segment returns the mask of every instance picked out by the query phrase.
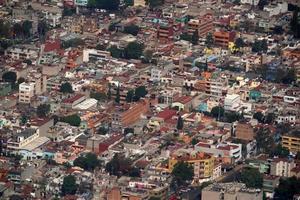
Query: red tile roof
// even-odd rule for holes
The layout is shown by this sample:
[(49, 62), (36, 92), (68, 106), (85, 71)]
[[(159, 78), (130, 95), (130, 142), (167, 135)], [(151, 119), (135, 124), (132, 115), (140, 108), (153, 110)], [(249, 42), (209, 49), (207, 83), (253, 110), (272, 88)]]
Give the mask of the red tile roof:
[(85, 96), (82, 94), (78, 94), (69, 98), (64, 99), (62, 102), (62, 103), (67, 104), (71, 104), (76, 101)]
[(176, 110), (168, 109), (168, 108), (160, 112), (155, 116), (158, 118), (162, 118), (164, 121), (168, 119), (172, 118), (172, 116), (176, 115), (177, 111)]

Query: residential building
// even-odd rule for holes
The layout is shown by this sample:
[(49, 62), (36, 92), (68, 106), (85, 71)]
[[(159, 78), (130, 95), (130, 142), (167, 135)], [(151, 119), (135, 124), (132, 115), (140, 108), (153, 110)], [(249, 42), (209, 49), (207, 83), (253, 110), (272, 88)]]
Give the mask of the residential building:
[(285, 158), (274, 158), (271, 163), (271, 167), (270, 174), (272, 175), (284, 177), (291, 177), (291, 171), (295, 166), (296, 168), (296, 163)]
[(189, 34), (193, 34), (196, 30), (198, 33), (199, 37), (205, 38), (208, 33), (212, 33), (214, 28), (214, 26), (213, 24), (214, 20), (212, 15), (207, 14), (207, 15), (202, 16), (197, 19), (190, 19), (190, 21), (188, 23), (188, 30)]
[(24, 82), (19, 85), (19, 101), (20, 103), (24, 103), (28, 104), (31, 102), (32, 96), (33, 98), (35, 94), (34, 90), (35, 92), (35, 84), (33, 83), (28, 83)]
[(253, 127), (252, 128), (251, 124), (239, 122), (236, 127), (235, 132), (235, 137), (242, 140), (246, 140), (250, 141), (254, 140), (255, 134)]
[(164, 42), (168, 42), (172, 40), (174, 35), (173, 25), (168, 23), (164, 24), (166, 23), (160, 23), (157, 28), (157, 37), (159, 41)]
[(221, 31), (217, 31), (213, 33), (215, 44), (222, 47), (228, 48), (228, 46), (230, 42), (234, 42), (235, 40), (236, 33), (235, 32)]
[(23, 148), (23, 147), (27, 145), (38, 138), (39, 137), (39, 133), (38, 129), (26, 129), (18, 133), (12, 138), (7, 141), (7, 149), (12, 151), (16, 151)]
[(217, 157), (221, 159), (223, 162), (228, 163), (232, 163), (239, 161), (242, 157), (242, 144), (230, 143), (211, 144), (208, 142), (209, 143), (204, 143), (204, 141), (200, 141), (195, 147), (195, 149), (206, 153), (213, 154)]
[(240, 108), (241, 104), (240, 97), (238, 94), (233, 94), (231, 95), (227, 94), (227, 96), (225, 98), (224, 103), (224, 107), (225, 111), (232, 111), (237, 112)]
[(5, 55), (6, 55), (11, 58), (15, 60), (24, 60), (28, 59), (34, 61), (39, 57), (39, 55), (40, 49), (34, 46), (30, 45), (16, 45), (11, 47), (10, 47), (5, 51)]
[(244, 4), (249, 4), (255, 6), (257, 6), (259, 2), (259, 0), (241, 0), (241, 3)]
[(110, 52), (106, 51), (102, 51), (94, 49), (84, 49), (83, 52), (83, 62), (89, 62), (91, 60), (95, 61), (97, 60), (106, 61), (111, 58)]
[(295, 153), (299, 151), (300, 151), (300, 135), (299, 130), (292, 130), (294, 131), (290, 131), (289, 133), (282, 136), (282, 146), (288, 149), (292, 152)]
[(202, 189), (201, 199), (204, 200), (218, 200), (222, 199), (235, 200), (262, 200), (263, 198), (263, 194), (262, 190), (258, 189), (253, 189), (247, 188), (245, 184), (243, 183), (214, 183)]
[(212, 180), (214, 170), (215, 166), (215, 159), (213, 155), (189, 149), (179, 149), (170, 156), (168, 164), (168, 171), (172, 173), (173, 167), (174, 169), (175, 164), (181, 161), (189, 163), (193, 165), (194, 171), (194, 179), (197, 180), (201, 179), (208, 180)]
[(278, 187), (280, 178), (279, 176), (265, 175), (263, 177), (263, 190), (266, 194), (267, 197), (272, 198), (273, 198), (274, 194), (276, 188)]
[(0, 96), (5, 96), (9, 94), (12, 90), (11, 85), (10, 83), (0, 83)]

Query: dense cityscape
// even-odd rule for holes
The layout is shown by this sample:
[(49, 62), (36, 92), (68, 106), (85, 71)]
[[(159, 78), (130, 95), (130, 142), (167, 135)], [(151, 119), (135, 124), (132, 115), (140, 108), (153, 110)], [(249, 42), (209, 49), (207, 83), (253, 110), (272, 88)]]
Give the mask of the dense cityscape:
[(300, 200), (300, 0), (0, 0), (0, 199), (7, 200), (272, 200)]

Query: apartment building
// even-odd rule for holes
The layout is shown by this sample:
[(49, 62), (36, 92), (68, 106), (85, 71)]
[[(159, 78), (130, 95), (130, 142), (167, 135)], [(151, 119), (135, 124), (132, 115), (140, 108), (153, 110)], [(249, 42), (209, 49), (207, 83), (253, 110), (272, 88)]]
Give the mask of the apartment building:
[(197, 151), (189, 149), (179, 149), (170, 156), (168, 163), (168, 171), (171, 172), (174, 168), (175, 164), (181, 161), (186, 162), (192, 165), (194, 169), (194, 179), (198, 180), (201, 179), (208, 179), (208, 180), (212, 179), (213, 173), (215, 166), (215, 159), (213, 155), (199, 151)]
[(34, 96), (34, 92), (35, 84), (33, 83), (28, 83), (24, 82), (19, 85), (19, 101), (20, 103), (24, 103), (28, 104), (30, 103), (33, 96)]
[(237, 94), (230, 94), (232, 95), (227, 94), (224, 101), (224, 107), (225, 111), (235, 111), (235, 112), (239, 110), (240, 108), (241, 103), (240, 98), (241, 97)]
[(271, 163), (270, 174), (276, 176), (287, 177), (291, 177), (291, 171), (295, 166), (296, 168), (296, 163), (293, 161), (289, 160), (285, 158), (274, 158)]
[(220, 47), (228, 48), (228, 46), (230, 42), (234, 42), (235, 40), (236, 33), (232, 31), (233, 32), (221, 31), (216, 31), (216, 33), (215, 31), (213, 35), (214, 37), (214, 41), (217, 46), (222, 46)]
[(36, 60), (39, 56), (40, 49), (32, 45), (17, 45), (10, 47), (5, 51), (5, 55), (6, 55), (10, 58), (14, 60), (25, 60), (27, 59), (32, 60)]
[(227, 143), (211, 144), (210, 142), (200, 141), (195, 147), (196, 150), (210, 154), (213, 154), (214, 156), (219, 158), (220, 160), (221, 161), (225, 163), (230, 163), (239, 161), (242, 157), (242, 144), (230, 143), (229, 142)]
[(91, 60), (97, 60), (106, 61), (111, 58), (111, 56), (110, 52), (106, 51), (102, 51), (94, 49), (84, 49), (83, 52), (83, 62), (89, 62)]
[(286, 148), (290, 151), (294, 153), (296, 153), (300, 151), (300, 134), (299, 130), (294, 130), (292, 131), (287, 134), (282, 136), (282, 146)]
[(157, 28), (157, 37), (160, 42), (167, 42), (172, 40), (174, 35), (173, 26), (172, 24), (162, 23), (160, 23)]
[(198, 34), (200, 38), (205, 37), (208, 33), (213, 32), (214, 26), (213, 24), (214, 20), (212, 15), (204, 15), (197, 19), (191, 19), (188, 23), (188, 30), (189, 34), (193, 34), (196, 31), (198, 31)]
[(26, 129), (18, 133), (10, 139), (7, 142), (7, 149), (9, 150), (16, 151), (23, 148), (23, 147), (27, 145), (39, 137), (39, 130), (37, 129)]
[(205, 93), (211, 96), (221, 98), (225, 96), (226, 96), (228, 88), (229, 88), (228, 83), (228, 79), (225, 77), (216, 77), (218, 78), (213, 78), (205, 82)]
[(19, 102), (28, 104), (33, 96), (42, 94), (46, 91), (47, 79), (45, 75), (43, 75), (35, 70), (33, 70), (28, 74), (26, 82), (21, 83), (19, 86)]

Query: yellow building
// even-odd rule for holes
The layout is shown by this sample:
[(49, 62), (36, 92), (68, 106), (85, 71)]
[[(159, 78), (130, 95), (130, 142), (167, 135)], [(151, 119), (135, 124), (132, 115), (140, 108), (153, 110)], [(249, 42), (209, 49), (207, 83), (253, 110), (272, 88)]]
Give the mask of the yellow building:
[(214, 170), (215, 166), (215, 159), (213, 155), (202, 152), (194, 151), (196, 150), (186, 149), (179, 149), (174, 153), (170, 156), (168, 164), (168, 171), (171, 173), (176, 163), (181, 161), (186, 162), (192, 165), (194, 169), (194, 179), (203, 179), (212, 177), (213, 175)]
[(297, 134), (288, 134), (290, 135), (286, 135), (282, 136), (282, 146), (288, 149), (289, 149), (289, 151), (296, 153), (299, 151), (300, 151), (300, 134), (296, 135)]

